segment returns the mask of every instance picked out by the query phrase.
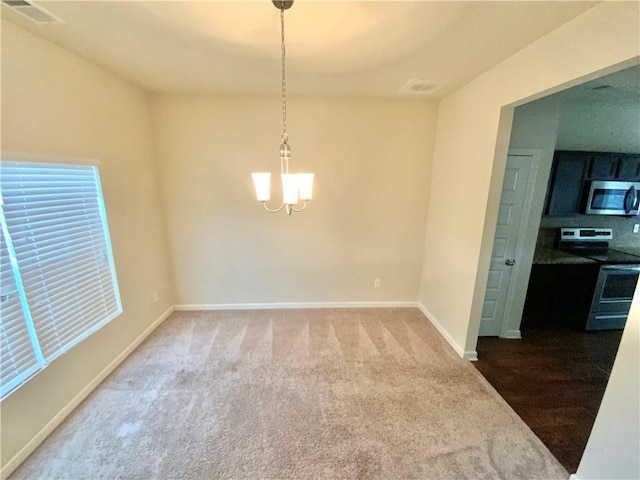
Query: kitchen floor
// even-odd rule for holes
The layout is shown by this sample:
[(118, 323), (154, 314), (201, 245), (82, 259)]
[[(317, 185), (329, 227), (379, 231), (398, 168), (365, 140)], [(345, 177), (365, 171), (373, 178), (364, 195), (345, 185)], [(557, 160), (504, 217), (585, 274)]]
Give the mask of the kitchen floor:
[(479, 360), (474, 365), (543, 442), (566, 469), (571, 473), (576, 472), (590, 433), (610, 375), (622, 334), (622, 330), (591, 332), (571, 330), (531, 329), (522, 332), (522, 339), (515, 340), (486, 337), (479, 338), (477, 348)]

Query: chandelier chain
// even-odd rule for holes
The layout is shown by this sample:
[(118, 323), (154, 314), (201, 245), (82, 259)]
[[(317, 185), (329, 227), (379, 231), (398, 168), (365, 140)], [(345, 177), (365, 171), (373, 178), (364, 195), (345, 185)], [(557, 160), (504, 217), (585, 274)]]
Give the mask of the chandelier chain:
[(284, 11), (292, 6), (294, 0), (272, 0), (273, 5), (280, 10), (281, 36), (281, 96), (282, 118), (282, 133), (280, 149), (280, 156), (281, 176), (283, 191), (283, 199), (279, 207), (272, 209), (266, 204), (270, 199), (270, 188), (271, 174), (267, 172), (254, 173), (252, 174), (255, 185), (257, 200), (262, 202), (264, 209), (271, 213), (276, 213), (284, 209), (288, 216), (295, 212), (302, 212), (307, 206), (308, 202), (312, 197), (313, 173), (289, 173), (289, 161), (291, 157), (291, 148), (288, 143), (287, 122), (286, 61)]
[(280, 11), (281, 25), (281, 64), (282, 72), (281, 70), (282, 79), (281, 83), (282, 105), (283, 124), (282, 135), (282, 139), (283, 143), (287, 143), (288, 138), (287, 131), (287, 106), (286, 87), (285, 64), (285, 44), (284, 21), (284, 13), (285, 9), (281, 7)]

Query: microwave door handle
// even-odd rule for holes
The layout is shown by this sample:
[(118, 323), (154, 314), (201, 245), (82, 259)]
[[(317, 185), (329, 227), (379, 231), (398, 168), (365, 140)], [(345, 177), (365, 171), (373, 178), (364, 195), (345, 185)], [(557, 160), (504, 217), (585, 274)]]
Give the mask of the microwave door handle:
[(628, 190), (625, 196), (624, 205), (626, 213), (630, 213), (638, 207), (639, 198), (638, 196), (638, 192), (635, 186), (631, 186)]

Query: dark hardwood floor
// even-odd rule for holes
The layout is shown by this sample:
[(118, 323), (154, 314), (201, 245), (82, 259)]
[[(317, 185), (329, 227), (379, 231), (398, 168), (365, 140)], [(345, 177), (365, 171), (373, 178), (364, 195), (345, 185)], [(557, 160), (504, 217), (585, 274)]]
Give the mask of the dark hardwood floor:
[(478, 360), (474, 365), (543, 442), (566, 469), (571, 473), (575, 473), (586, 444), (605, 390), (622, 334), (621, 330), (593, 332), (547, 329), (526, 329), (519, 340), (502, 339), (495, 337), (480, 337), (477, 346)]

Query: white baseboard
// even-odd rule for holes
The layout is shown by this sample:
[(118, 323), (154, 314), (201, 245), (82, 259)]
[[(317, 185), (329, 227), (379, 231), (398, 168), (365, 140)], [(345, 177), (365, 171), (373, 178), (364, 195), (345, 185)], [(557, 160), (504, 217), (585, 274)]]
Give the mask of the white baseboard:
[(3, 480), (7, 478), (54, 430), (114, 369), (132, 353), (135, 348), (139, 345), (174, 311), (174, 306), (168, 308), (165, 312), (148, 327), (92, 380), (66, 405), (17, 453), (3, 466), (0, 476)]
[(439, 332), (462, 358), (468, 360), (473, 361), (477, 360), (477, 351), (464, 351), (438, 322), (435, 318), (420, 302), (403, 301), (394, 301), (392, 302), (306, 302), (284, 303), (244, 303), (222, 304), (181, 304), (174, 307), (176, 311), (192, 311), (233, 310), (287, 309), (338, 308), (419, 308), (425, 316), (436, 327)]
[(387, 302), (306, 302), (284, 303), (240, 303), (218, 304), (189, 304), (175, 305), (175, 311), (216, 310), (250, 310), (273, 309), (296, 309), (329, 308), (418, 308), (418, 302), (404, 301), (391, 301)]
[(471, 350), (473, 351), (465, 351), (462, 357), (464, 359), (471, 361), (477, 361), (478, 359), (478, 355), (476, 350)]
[(471, 351), (465, 351), (463, 347), (459, 345), (440, 323), (437, 320), (434, 315), (430, 313), (426, 307), (422, 303), (418, 303), (418, 307), (424, 315), (434, 326), (445, 339), (458, 354), (461, 358), (472, 361), (477, 361), (477, 353), (475, 350)]
[(577, 476), (577, 474), (572, 474), (569, 476), (569, 480), (580, 480), (580, 477)]

